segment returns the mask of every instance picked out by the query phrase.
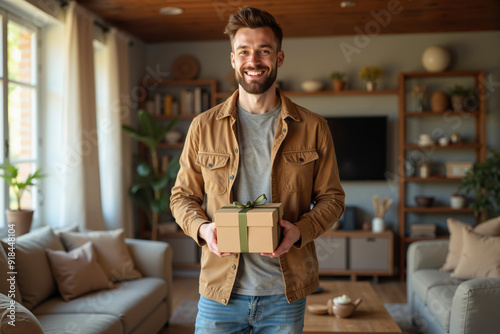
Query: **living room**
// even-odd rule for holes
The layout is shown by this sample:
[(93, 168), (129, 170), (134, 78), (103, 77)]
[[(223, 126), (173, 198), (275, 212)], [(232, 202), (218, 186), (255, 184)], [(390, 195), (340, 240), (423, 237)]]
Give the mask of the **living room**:
[[(363, 117), (374, 116), (387, 116), (387, 180), (348, 180), (341, 182), (346, 194), (346, 206), (355, 207), (354, 228), (361, 229), (363, 222), (371, 222), (375, 215), (373, 203), (374, 196), (391, 199), (393, 203), (383, 216), (386, 230), (392, 232), (394, 238), (391, 250), (393, 262), (388, 280), (399, 281), (405, 256), (398, 239), (401, 228), (400, 208), (405, 195), (409, 205), (414, 205), (414, 197), (421, 193), (434, 197), (437, 202), (447, 205), (451, 194), (457, 192), (459, 183), (449, 181), (432, 189), (432, 182), (426, 182), (422, 189), (401, 195), (398, 175), (400, 139), (400, 73), (427, 72), (422, 60), (423, 54), (430, 46), (442, 45), (452, 57), (445, 71), (484, 71), (485, 144), (489, 148), (500, 151), (500, 114), (498, 110), (500, 103), (500, 63), (500, 26), (490, 24), (491, 20), (500, 22), (497, 3), (484, 0), (475, 7), (459, 0), (456, 6), (462, 22), (448, 21), (454, 14), (443, 13), (442, 4), (428, 3), (425, 7), (430, 11), (438, 7), (436, 12), (420, 25), (413, 23), (402, 29), (399, 17), (415, 10), (410, 3), (390, 1), (346, 8), (346, 16), (357, 15), (357, 20), (342, 24), (349, 27), (337, 33), (330, 30), (316, 34), (300, 35), (300, 20), (287, 19), (285, 14), (276, 15), (283, 20), (285, 35), (283, 45), (285, 56), (284, 64), (279, 70), (277, 79), (285, 92), (293, 92), (290, 96), (293, 101), (327, 118), (351, 116)], [(174, 29), (162, 40), (161, 31), (169, 28), (142, 21), (142, 36), (121, 20), (117, 9), (106, 18), (104, 10), (101, 14), (95, 1), (76, 1), (96, 17), (95, 33), (96, 39), (95, 56), (99, 57), (99, 43), (105, 43), (105, 36), (111, 27), (117, 27), (128, 38), (130, 96), (132, 101), (130, 109), (130, 123), (137, 126), (136, 111), (145, 101), (139, 90), (144, 81), (156, 76), (164, 80), (175, 80), (175, 62), (186, 55), (196, 59), (196, 79), (217, 81), (218, 103), (223, 101), (231, 90), (230, 42), (222, 32), (229, 13), (244, 5), (241, 1), (213, 1), (210, 6), (220, 28), (196, 29), (196, 37), (182, 39), (183, 34)], [(2, 9), (35, 24), (41, 24), (40, 33), (42, 37), (39, 61), (43, 74), (40, 78), (40, 137), (43, 142), (39, 150), (40, 165), (47, 175), (40, 182), (42, 195), (36, 199), (44, 205), (38, 205), (33, 223), (33, 230), (48, 225), (56, 229), (71, 226), (67, 221), (80, 214), (68, 211), (64, 219), (61, 213), (61, 194), (79, 193), (76, 187), (62, 193), (61, 170), (56, 168), (58, 160), (66, 151), (59, 149), (62, 138), (64, 88), (64, 54), (61, 42), (64, 38), (64, 16), (67, 6), (61, 7), (61, 1), (10, 1), (1, 1)], [(447, 217), (455, 218), (474, 225), (475, 219), (471, 212), (452, 214), (446, 212), (422, 215), (419, 222), (435, 224), (442, 235), (448, 233)], [(176, 254), (195, 268), (200, 256), (192, 240), (174, 238), (174, 263)], [(364, 66), (378, 66), (384, 71), (373, 93), (366, 93), (366, 82), (358, 77)], [(142, 217), (136, 212), (124, 224), (106, 225), (107, 230), (124, 226), (126, 237), (140, 238)], [(336, 71), (345, 72), (346, 90), (356, 93), (333, 94), (330, 74)], [(309, 80), (320, 81), (323, 86), (319, 93), (303, 93), (302, 84)], [(457, 129), (451, 127), (457, 123), (448, 122), (445, 127), (432, 122), (431, 127), (443, 129), (444, 133), (432, 133), (436, 142), (439, 136), (450, 136)], [(465, 141), (474, 139), (474, 125), (468, 124), (458, 129)], [(474, 161), (470, 153), (456, 150), (453, 161)], [(254, 2), (272, 13), (284, 4), (278, 1), (272, 4)], [(96, 81), (101, 81), (106, 72), (96, 60)], [(176, 270), (175, 275), (197, 276), (196, 269)], [(448, 78), (440, 88), (447, 93), (456, 82)], [(445, 163), (437, 157), (430, 156), (440, 173)], [(190, 121), (183, 119), (179, 124), (184, 136)], [(204, 31), (208, 34), (221, 34), (216, 38), (200, 38)], [(446, 21), (445, 27), (437, 28), (434, 19)], [(133, 142), (129, 151), (138, 151), (137, 143)], [(197, 4), (191, 4), (184, 9), (188, 13)], [(121, 168), (108, 159), (107, 166)], [(285, 25), (296, 27), (288, 34)], [(361, 139), (369, 141), (362, 132), (358, 134)], [(427, 84), (425, 80), (416, 81), (417, 85)], [(470, 22), (467, 22), (466, 11), (470, 12)], [(406, 140), (416, 143), (417, 136)], [(168, 152), (180, 153), (179, 147)], [(320, 9), (315, 9), (316, 14), (321, 18)], [(425, 16), (422, 11), (412, 16)], [(95, 220), (94, 211), (88, 220)], [(108, 7), (113, 8), (114, 2), (109, 2)], [(183, 2), (175, 2), (182, 9)], [(431, 91), (426, 100), (430, 104)], [(156, 3), (150, 9), (162, 6)], [(137, 37), (149, 35), (151, 39)], [(101, 95), (97, 92), (97, 105)], [(464, 123), (471, 121), (464, 116)], [(340, 8), (340, 1), (334, 5)]]

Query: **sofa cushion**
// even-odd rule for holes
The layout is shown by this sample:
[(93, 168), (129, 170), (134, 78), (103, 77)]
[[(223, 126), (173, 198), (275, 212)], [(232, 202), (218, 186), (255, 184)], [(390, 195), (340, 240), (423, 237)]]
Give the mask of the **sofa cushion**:
[(125, 334), (129, 333), (143, 321), (165, 298), (167, 293), (165, 280), (158, 278), (154, 278), (149, 277), (136, 280), (117, 283), (113, 289), (90, 293), (64, 303), (61, 297), (55, 297), (46, 301), (34, 309), (33, 312), (36, 316), (49, 314), (92, 313), (114, 315), (121, 319)]
[[(57, 288), (46, 254), (46, 249), (59, 250), (64, 250), (62, 243), (55, 235), (50, 227), (47, 226), (21, 236), (16, 239), (16, 270), (17, 274), (16, 278), (22, 298), (22, 303), (26, 308), (31, 309), (57, 292)], [(8, 244), (2, 241), (2, 245), (5, 251), (8, 252)]]
[(97, 254), (97, 258), (99, 263), (110, 280), (115, 282), (136, 279), (142, 277), (141, 273), (135, 269), (134, 264), (127, 247), (125, 241), (123, 229), (119, 229), (111, 231), (95, 231), (83, 233), (75, 232), (61, 232), (59, 235), (64, 245), (68, 251), (81, 246), (88, 241), (92, 242)]
[(438, 285), (440, 286), (435, 286), (429, 289), (426, 304), (430, 311), (444, 331), (449, 332), (450, 324), (450, 318), (453, 299), (455, 292), (459, 285)]
[(54, 314), (38, 315), (37, 317), (39, 320), (45, 334), (77, 333), (80, 334), (93, 334), (97, 333), (102, 334), (110, 334), (125, 333), (120, 320), (116, 315), (102, 314), (95, 314), (75, 313), (73, 314)]
[(449, 288), (445, 291), (455, 291), (456, 288), (462, 281), (456, 278), (451, 278), (449, 272), (440, 271), (436, 269), (422, 269), (414, 272), (414, 274), (411, 279), (413, 290), (414, 292), (425, 305), (427, 305), (428, 297), (429, 290), (435, 287), (439, 287), (443, 286)]
[(461, 256), (457, 265), (451, 276), (466, 280), (468, 279), (498, 277), (500, 276), (500, 237), (479, 235), (471, 231), (466, 231), (463, 236), (463, 247)]
[(12, 299), (0, 293), (0, 333), (19, 334), (44, 334), (41, 325), (34, 315), (26, 308)]
[(106, 275), (98, 263), (91, 242), (88, 242), (83, 245), (68, 252), (64, 251), (58, 251), (47, 249), (47, 254), (52, 271), (57, 283), (59, 291), (65, 301), (67, 301), (89, 292), (111, 287), (111, 283)]
[(15, 265), (13, 266), (9, 265), (8, 260), (7, 254), (1, 246), (0, 249), (0, 293), (12, 298), (18, 302), (22, 302), (20, 291), (16, 280), (16, 276), (12, 274), (8, 274), (15, 270)]
[[(451, 271), (455, 269), (462, 253), (463, 235), (466, 231), (473, 229), (471, 225), (449, 217), (447, 224), (450, 235), (449, 249), (445, 263), (440, 270)], [(491, 219), (477, 225), (473, 230), (477, 233), (483, 235), (500, 236), (500, 217), (497, 218)]]

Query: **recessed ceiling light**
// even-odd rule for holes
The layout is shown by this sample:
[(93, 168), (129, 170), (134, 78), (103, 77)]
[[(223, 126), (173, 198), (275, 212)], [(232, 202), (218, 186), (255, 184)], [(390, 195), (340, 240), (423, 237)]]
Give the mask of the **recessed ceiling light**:
[(160, 9), (160, 13), (163, 15), (179, 15), (183, 13), (185, 11), (181, 8), (175, 7), (164, 7)]
[(343, 1), (340, 3), (340, 7), (345, 8), (349, 7), (353, 7), (356, 6), (356, 2), (352, 1)]

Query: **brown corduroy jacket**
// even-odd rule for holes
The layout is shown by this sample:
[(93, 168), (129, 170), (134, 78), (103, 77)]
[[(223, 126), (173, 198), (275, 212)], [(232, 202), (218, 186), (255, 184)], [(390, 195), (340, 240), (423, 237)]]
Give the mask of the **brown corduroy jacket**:
[[(271, 198), (268, 202), (283, 203), (284, 213), (283, 218), (295, 224), (301, 233), (301, 240), (279, 259), (285, 285), (287, 300), (292, 302), (308, 295), (318, 287), (318, 264), (313, 240), (338, 221), (344, 210), (345, 195), (340, 183), (333, 141), (327, 122), (324, 118), (294, 103), (279, 90), (282, 105), (282, 109), (275, 133), (271, 155)], [(234, 201), (231, 189), (238, 172), (239, 152), (236, 131), (238, 90), (228, 100), (197, 116), (191, 123), (180, 160), (180, 168), (171, 197), (171, 208), (176, 221), (185, 233), (190, 236), (202, 247), (200, 283), (200, 294), (207, 298), (224, 304), (228, 303), (238, 269), (239, 259), (237, 255), (222, 258), (210, 253), (203, 239), (198, 237), (198, 231), (202, 223), (211, 222), (216, 210)]]

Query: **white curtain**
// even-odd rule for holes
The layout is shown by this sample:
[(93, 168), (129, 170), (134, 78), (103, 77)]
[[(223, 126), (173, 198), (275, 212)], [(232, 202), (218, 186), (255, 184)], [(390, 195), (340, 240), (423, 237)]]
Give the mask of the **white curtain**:
[(61, 167), (62, 190), (61, 195), (61, 217), (62, 225), (71, 225), (78, 224), (79, 228), (87, 229), (100, 230), (105, 228), (102, 217), (96, 116), (93, 39), (94, 41), (94, 17), (75, 2), (70, 2), (66, 13), (65, 32), (65, 52), (64, 99), (62, 123), (63, 130), (62, 147), (64, 160)]
[(129, 124), (130, 109), (129, 50), (129, 38), (112, 27), (106, 37), (104, 71), (102, 75), (106, 83), (99, 83), (98, 87), (103, 84), (107, 86), (102, 88), (105, 93), (103, 107), (98, 108), (99, 152), (101, 183), (102, 202), (104, 222), (107, 229), (124, 228), (127, 237), (133, 237), (132, 205), (128, 192), (132, 179), (131, 172), (131, 144), (130, 137), (120, 129), (122, 124)]

